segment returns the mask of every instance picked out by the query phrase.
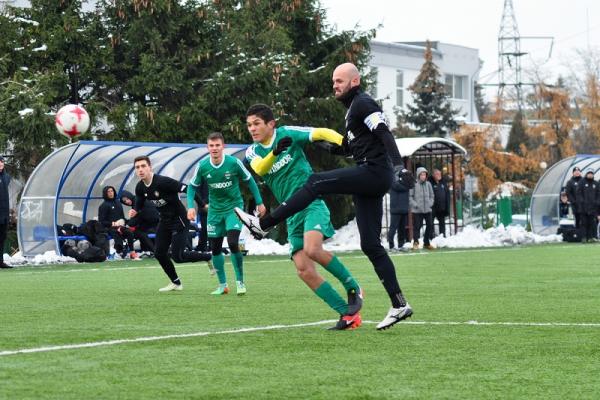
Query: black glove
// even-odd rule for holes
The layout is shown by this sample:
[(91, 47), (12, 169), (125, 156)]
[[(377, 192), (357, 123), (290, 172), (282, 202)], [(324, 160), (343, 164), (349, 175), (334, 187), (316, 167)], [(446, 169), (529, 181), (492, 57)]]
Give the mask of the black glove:
[(273, 152), (274, 155), (277, 156), (288, 148), (292, 143), (293, 142), (291, 137), (287, 136), (279, 140)]

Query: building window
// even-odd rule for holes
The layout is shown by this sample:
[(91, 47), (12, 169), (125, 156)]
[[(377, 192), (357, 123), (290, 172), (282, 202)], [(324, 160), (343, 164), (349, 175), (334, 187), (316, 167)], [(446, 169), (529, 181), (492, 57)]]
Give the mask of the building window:
[(449, 74), (445, 75), (445, 90), (447, 95), (452, 98), (453, 96), (453, 75), (447, 75)]
[(370, 86), (370, 93), (373, 98), (377, 98), (378, 94), (377, 88), (378, 80), (378, 69), (377, 67), (373, 67), (372, 66), (371, 71), (372, 82)]
[(467, 77), (465, 76), (446, 74), (444, 84), (447, 95), (451, 98), (458, 99), (466, 99), (466, 87)]
[(403, 78), (403, 71), (397, 69), (396, 74), (396, 106), (401, 107), (403, 106), (403, 95), (404, 91)]

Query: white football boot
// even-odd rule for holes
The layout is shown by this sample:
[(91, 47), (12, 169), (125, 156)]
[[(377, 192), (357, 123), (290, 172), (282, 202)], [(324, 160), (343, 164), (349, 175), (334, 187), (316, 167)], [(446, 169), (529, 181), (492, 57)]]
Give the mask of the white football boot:
[(390, 308), (385, 318), (376, 326), (377, 330), (383, 330), (388, 328), (405, 319), (410, 317), (413, 313), (412, 309), (408, 303), (404, 307), (396, 308)]
[(164, 287), (159, 289), (159, 292), (178, 291), (182, 291), (183, 289), (183, 285), (181, 284), (178, 285), (172, 282), (171, 282), (166, 286)]
[(250, 232), (255, 238), (259, 240), (267, 236), (268, 232), (263, 230), (260, 226), (260, 221), (258, 217), (245, 212), (241, 209), (235, 206), (234, 211), (235, 213), (243, 224), (248, 228)]

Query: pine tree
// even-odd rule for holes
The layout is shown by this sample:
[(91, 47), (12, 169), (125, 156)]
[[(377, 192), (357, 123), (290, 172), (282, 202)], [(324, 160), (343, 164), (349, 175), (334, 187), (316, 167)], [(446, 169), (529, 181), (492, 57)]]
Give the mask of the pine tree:
[(480, 121), (484, 121), (488, 118), (491, 111), (489, 103), (486, 101), (482, 85), (475, 81), (474, 90), (474, 100), (477, 113)]
[[(19, 16), (36, 24), (13, 20), (0, 21), (0, 34), (4, 34), (0, 47), (0, 128), (1, 143), (6, 149), (8, 136), (24, 167), (24, 177), (52, 149), (68, 142), (55, 131), (52, 117), (59, 107), (70, 102), (82, 102), (92, 117), (94, 135), (100, 139), (113, 140), (202, 143), (211, 131), (222, 131), (228, 143), (251, 142), (245, 124), (245, 112), (252, 103), (261, 102), (272, 106), (280, 124), (325, 126), (342, 131), (345, 109), (332, 95), (331, 76), (333, 69), (342, 62), (352, 61), (362, 70), (368, 62), (369, 42), (375, 32), (353, 32), (331, 33), (325, 23), (325, 13), (317, 0), (236, 1), (232, 0), (99, 0), (93, 13), (81, 13), (81, 0), (32, 0), (30, 9), (19, 9)], [(345, 159), (324, 154), (316, 150), (308, 153), (316, 169), (329, 169), (345, 165)], [(346, 222), (352, 208), (348, 197), (339, 197), (329, 203), (334, 209), (335, 225)], [(33, 109), (22, 117), (17, 111)], [(32, 50), (43, 45), (43, 51)]]
[[(9, 162), (15, 175), (26, 179), (38, 163), (56, 147), (67, 143), (67, 139), (61, 136), (54, 127), (53, 114), (61, 106), (67, 103), (85, 102), (85, 89), (88, 84), (85, 62), (93, 52), (89, 44), (94, 40), (83, 32), (84, 22), (80, 16), (81, 2), (77, 0), (72, 1), (32, 0), (30, 8), (11, 8), (11, 14), (2, 17), (2, 37), (5, 44), (0, 70), (0, 144), (3, 149), (10, 149), (11, 156)], [(87, 64), (90, 69), (96, 66)]]
[(509, 134), (509, 137), (506, 149), (507, 150), (519, 155), (523, 155), (523, 149), (526, 149), (528, 146), (528, 140), (522, 112), (518, 111), (514, 116)]
[(407, 111), (402, 114), (404, 121), (414, 127), (419, 136), (432, 136), (445, 137), (457, 130), (458, 125), (454, 118), (459, 114), (456, 110), (452, 109), (451, 105), (448, 100), (448, 96), (445, 91), (444, 86), (440, 79), (440, 74), (438, 68), (433, 61), (431, 47), (431, 43), (427, 41), (425, 53), (425, 61), (416, 80), (409, 88), (413, 95), (414, 105), (410, 104), (407, 105)]

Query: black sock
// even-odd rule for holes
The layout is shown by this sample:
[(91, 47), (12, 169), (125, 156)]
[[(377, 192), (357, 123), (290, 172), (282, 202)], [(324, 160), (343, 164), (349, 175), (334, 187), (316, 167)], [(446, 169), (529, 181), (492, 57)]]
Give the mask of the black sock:
[(266, 230), (273, 226), (277, 225), (277, 221), (270, 215), (272, 214), (266, 214), (265, 216), (261, 217), (259, 221), (261, 229)]
[(405, 307), (407, 303), (401, 291), (397, 293), (394, 295), (396, 302), (392, 298), (393, 307), (396, 308)]
[(181, 285), (181, 282), (179, 278), (177, 278), (171, 282), (175, 284), (177, 285)]
[(406, 301), (403, 296), (396, 276), (395, 268), (387, 253), (384, 249), (380, 257), (369, 257), (374, 267), (375, 271), (386, 291), (394, 308), (404, 307), (406, 305)]

